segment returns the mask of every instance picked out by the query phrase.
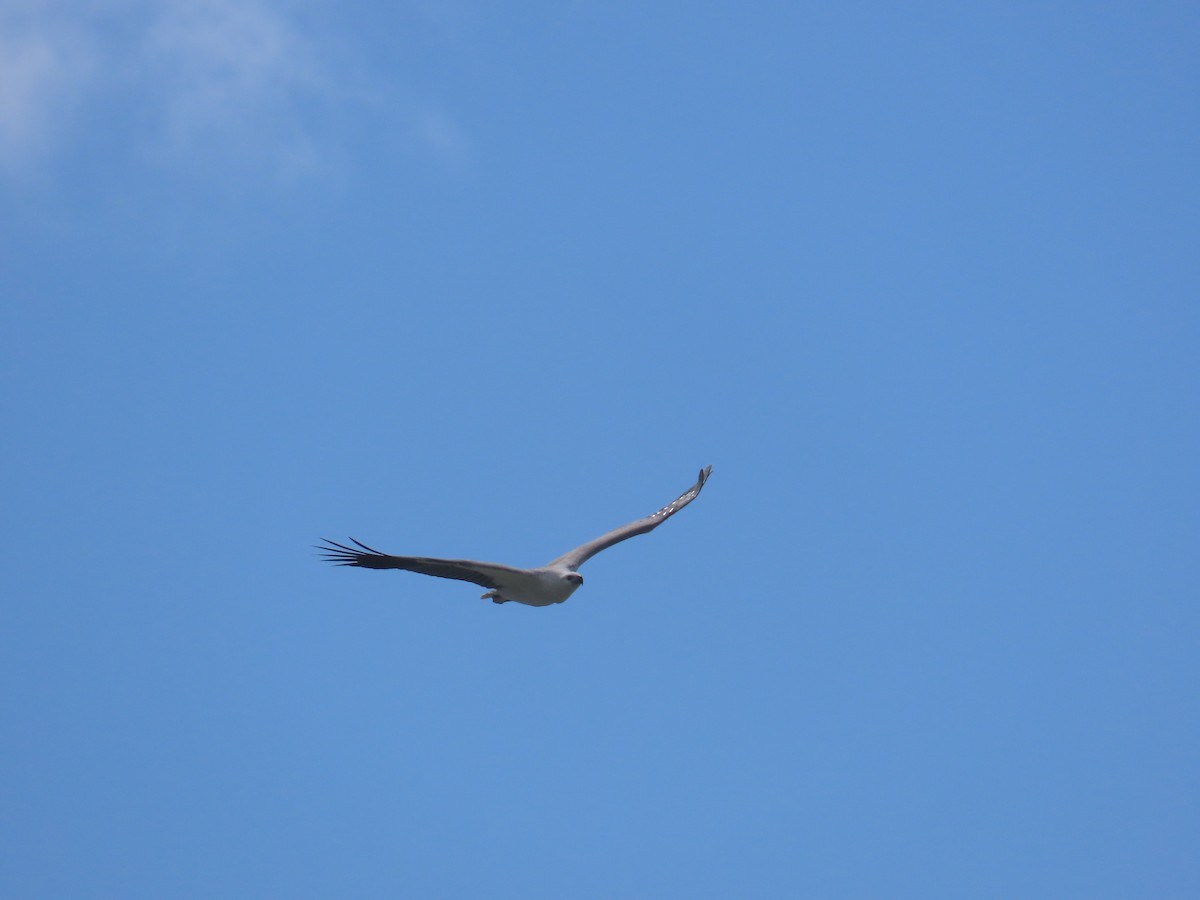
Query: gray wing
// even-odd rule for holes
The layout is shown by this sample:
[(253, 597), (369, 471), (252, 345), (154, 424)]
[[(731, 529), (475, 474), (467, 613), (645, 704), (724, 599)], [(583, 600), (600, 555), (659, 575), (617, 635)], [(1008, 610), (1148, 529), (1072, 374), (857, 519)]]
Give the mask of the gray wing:
[(712, 470), (711, 465), (700, 471), (697, 482), (668, 505), (650, 515), (613, 530), (574, 549), (551, 562), (549, 566), (563, 566), (572, 571), (576, 570), (591, 557), (605, 549), (629, 538), (649, 532), (694, 500), (703, 488)]
[(323, 553), (323, 558), (336, 565), (352, 566), (373, 569), (399, 569), (437, 577), (466, 581), (494, 590), (501, 589), (500, 579), (514, 575), (527, 575), (525, 570), (495, 564), (466, 560), (397, 556), (384, 554), (350, 537), (351, 542), (361, 549), (357, 549), (323, 538), (325, 546), (317, 546)]

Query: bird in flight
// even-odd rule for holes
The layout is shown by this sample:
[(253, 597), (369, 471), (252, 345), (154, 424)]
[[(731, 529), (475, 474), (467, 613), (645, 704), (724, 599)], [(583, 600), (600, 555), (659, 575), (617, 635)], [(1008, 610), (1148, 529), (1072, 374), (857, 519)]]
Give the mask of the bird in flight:
[(576, 570), (594, 555), (624, 540), (649, 532), (694, 500), (699, 494), (713, 469), (711, 465), (700, 471), (697, 482), (672, 502), (652, 514), (610, 531), (570, 551), (542, 567), (526, 569), (470, 560), (388, 555), (350, 538), (355, 548), (323, 538), (325, 546), (317, 547), (328, 561), (338, 565), (375, 569), (400, 569), (433, 576), (470, 582), (489, 588), (480, 599), (491, 599), (497, 604), (513, 601), (532, 606), (547, 606), (564, 602), (584, 581)]

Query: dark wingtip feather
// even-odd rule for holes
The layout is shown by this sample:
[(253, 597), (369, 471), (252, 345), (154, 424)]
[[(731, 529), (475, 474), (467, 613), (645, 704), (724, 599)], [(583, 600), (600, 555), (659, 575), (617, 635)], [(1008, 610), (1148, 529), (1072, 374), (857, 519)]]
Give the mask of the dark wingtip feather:
[(350, 540), (359, 547), (371, 553), (382, 556), (387, 554), (382, 553), (382, 552), (370, 547), (351, 537)]
[[(361, 551), (323, 537), (324, 545), (314, 545), (314, 549), (321, 551), (321, 558), (325, 561), (334, 565), (345, 566), (362, 566), (361, 557), (368, 555)], [(360, 544), (373, 555), (384, 555)], [(354, 543), (360, 543), (351, 538)]]

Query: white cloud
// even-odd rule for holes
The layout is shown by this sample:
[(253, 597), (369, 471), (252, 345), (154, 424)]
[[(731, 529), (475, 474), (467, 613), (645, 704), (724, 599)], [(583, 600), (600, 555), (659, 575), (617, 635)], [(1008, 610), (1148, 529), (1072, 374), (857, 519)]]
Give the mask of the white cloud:
[[(88, 124), (106, 128), (105, 141), (123, 147), (125, 152), (167, 166), (211, 167), (226, 172), (232, 167), (287, 179), (328, 168), (338, 156), (347, 116), (380, 115), (390, 103), (376, 92), (361, 89), (366, 80), (342, 67), (332, 45), (313, 29), (306, 31), (278, 0), (0, 0), (0, 172), (44, 163), (60, 148), (70, 149), (86, 108)], [(453, 164), (462, 160), (467, 144), (462, 130), (445, 111), (411, 113), (403, 129), (432, 155)], [(122, 114), (105, 117), (106, 103)]]
[(72, 108), (84, 91), (89, 69), (88, 54), (78, 37), (54, 26), (30, 31), (0, 15), (0, 168), (11, 174), (24, 169), (51, 149), (58, 130), (64, 126)]
[(189, 158), (234, 154), (272, 164), (311, 165), (319, 152), (309, 119), (320, 114), (320, 107), (333, 101), (336, 91), (332, 78), (322, 71), (315, 49), (281, 16), (262, 3), (226, 0), (194, 0), (166, 4), (144, 34), (140, 57), (147, 85), (159, 110), (158, 139), (170, 155)]
[(458, 122), (445, 111), (438, 109), (425, 109), (412, 116), (413, 120), (411, 132), (418, 143), (444, 162), (454, 165), (462, 164), (467, 155), (468, 145), (466, 136)]

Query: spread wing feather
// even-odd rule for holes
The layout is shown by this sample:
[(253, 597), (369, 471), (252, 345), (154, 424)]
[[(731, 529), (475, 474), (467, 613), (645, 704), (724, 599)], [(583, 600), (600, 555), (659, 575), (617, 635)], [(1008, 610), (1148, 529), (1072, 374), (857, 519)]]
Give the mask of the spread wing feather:
[(324, 538), (325, 546), (318, 546), (326, 560), (334, 564), (374, 569), (399, 569), (437, 577), (466, 581), (494, 590), (502, 588), (499, 580), (509, 576), (526, 574), (525, 570), (494, 564), (475, 561), (389, 555), (376, 550), (350, 537), (359, 550)]
[(572, 550), (551, 562), (550, 566), (564, 566), (573, 572), (591, 557), (605, 549), (629, 538), (649, 532), (694, 500), (703, 488), (712, 470), (711, 465), (700, 471), (697, 482), (672, 502), (650, 515), (615, 529)]

